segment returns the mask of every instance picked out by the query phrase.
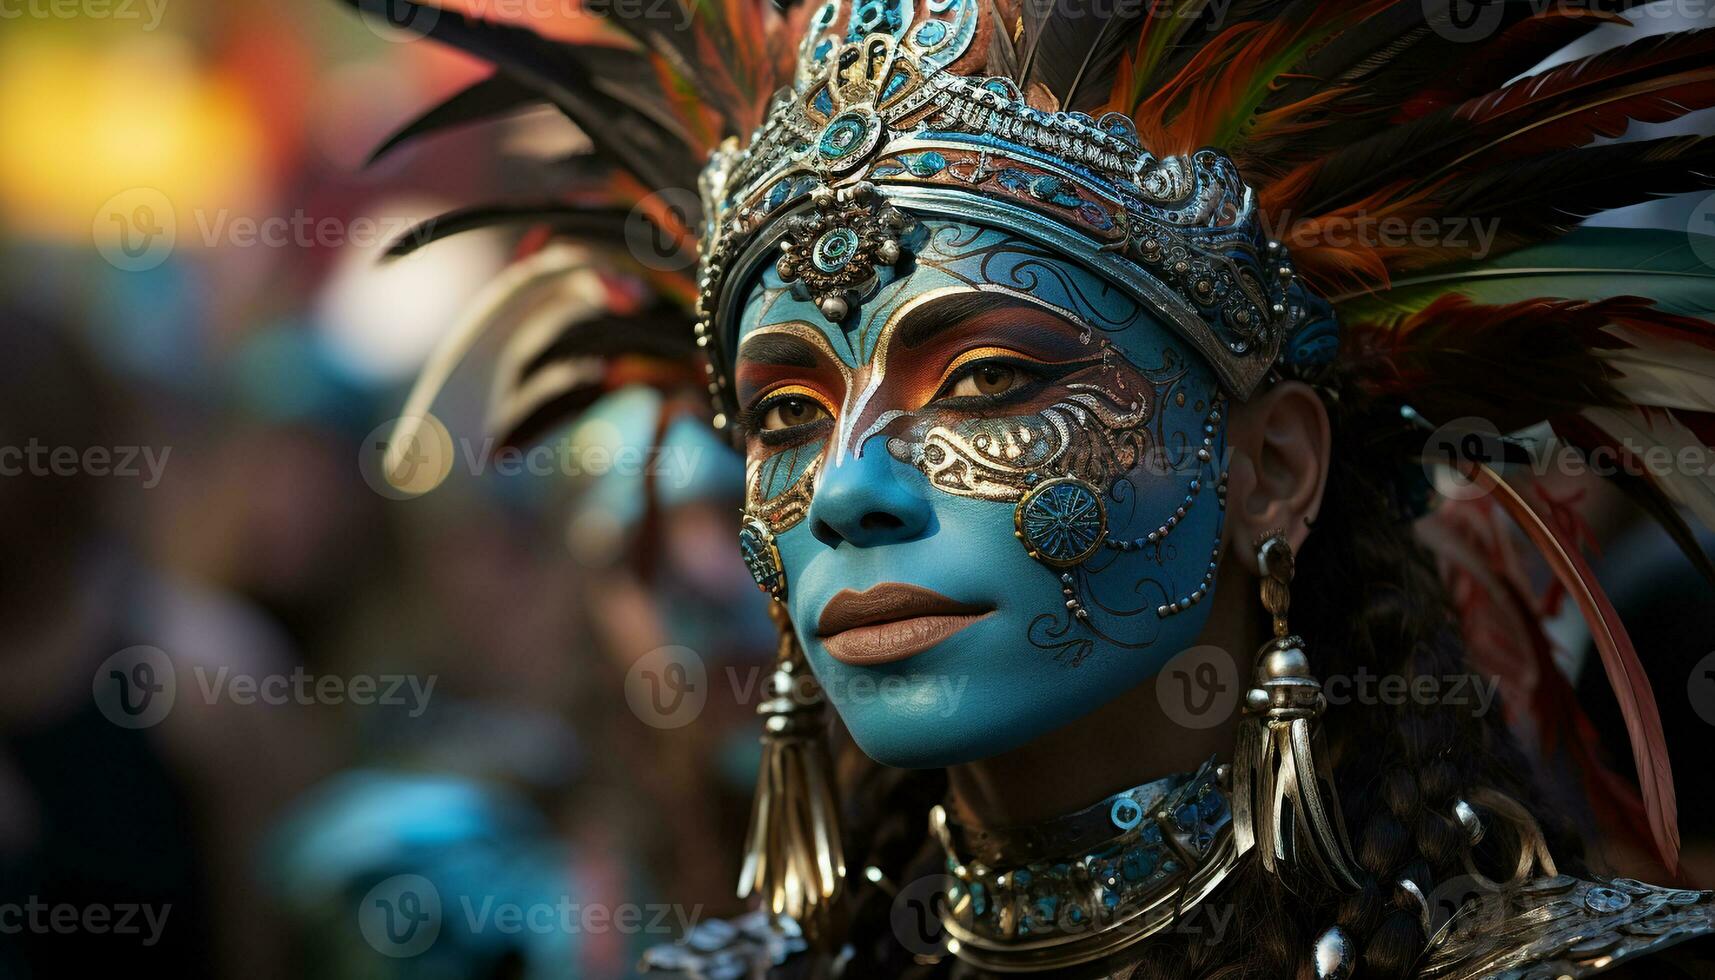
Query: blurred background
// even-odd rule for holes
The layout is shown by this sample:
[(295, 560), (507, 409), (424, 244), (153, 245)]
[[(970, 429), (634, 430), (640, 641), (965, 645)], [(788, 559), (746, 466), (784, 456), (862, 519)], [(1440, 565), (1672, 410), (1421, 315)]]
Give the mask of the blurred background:
[[(576, 139), (527, 115), (496, 130), (449, 133), (430, 156), (404, 152), (365, 170), (365, 157), (397, 125), (480, 76), (476, 64), (361, 19), (334, 1), (170, 0), (26, 4), (0, 9), (0, 444), (15, 449), (0, 466), (0, 864), (0, 978), (103, 976), (140, 967), (178, 977), (603, 977), (627, 975), (642, 947), (676, 938), (690, 921), (736, 912), (737, 855), (759, 751), (751, 711), (775, 635), (732, 540), (742, 469), (730, 452), (644, 390), (621, 391), (531, 468), (485, 457), (482, 422), (492, 358), (478, 350), (436, 403), (458, 453), (435, 492), (406, 500), (378, 477), (377, 457), (414, 377), (463, 309), (510, 258), (516, 243), (491, 233), (462, 236), (385, 267), (379, 253), (413, 222), (535, 179), (508, 169), (519, 143)], [(640, 565), (635, 544), (644, 537), (671, 544)]]
[[(752, 714), (775, 640), (732, 540), (742, 466), (670, 398), (644, 388), (616, 392), (534, 469), (488, 461), (481, 431), (493, 351), (477, 350), (435, 405), (453, 454), (434, 492), (405, 499), (377, 476), (376, 459), (417, 371), (520, 242), (492, 232), (460, 236), (385, 266), (380, 251), (415, 221), (540, 179), (514, 166), (515, 149), (575, 151), (578, 134), (527, 114), (499, 128), (441, 134), (431, 155), (406, 150), (365, 168), (368, 153), (404, 120), (480, 76), (476, 64), (356, 17), (334, 0), (3, 0), (0, 39), (0, 696), (0, 978), (96, 977), (141, 967), (181, 977), (605, 977), (626, 975), (642, 947), (677, 937), (690, 922), (739, 911), (732, 888), (758, 750)], [(1706, 744), (1715, 712), (1685, 680), (1708, 650), (1710, 606), (1645, 584), (1694, 579), (1667, 542), (1642, 535), (1613, 560), (1653, 611), (1637, 645), (1668, 649), (1657, 684), (1676, 746)], [(1706, 839), (1707, 789), (1680, 780), (1689, 860)], [(1681, 231), (1708, 202), (1676, 199), (1623, 219)], [(1589, 506), (1600, 526), (1623, 539), (1636, 515), (1599, 499)], [(556, 4), (518, 0), (516, 15), (552, 22)]]

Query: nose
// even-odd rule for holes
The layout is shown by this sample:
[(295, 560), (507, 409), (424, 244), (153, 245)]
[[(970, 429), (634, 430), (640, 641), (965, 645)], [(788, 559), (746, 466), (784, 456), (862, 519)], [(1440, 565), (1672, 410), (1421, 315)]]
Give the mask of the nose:
[(916, 469), (896, 460), (885, 450), (885, 437), (874, 436), (861, 456), (845, 456), (839, 465), (825, 463), (809, 511), (814, 536), (832, 548), (844, 542), (860, 547), (872, 547), (918, 539), (930, 528), (932, 517), (922, 476)]

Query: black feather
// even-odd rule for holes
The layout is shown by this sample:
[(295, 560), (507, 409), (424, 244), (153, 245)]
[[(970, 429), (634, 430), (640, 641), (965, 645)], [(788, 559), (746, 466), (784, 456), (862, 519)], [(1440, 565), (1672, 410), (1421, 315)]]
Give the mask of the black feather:
[[(1610, 483), (1622, 491), (1664, 530), (1694, 567), (1711, 585), (1715, 587), (1715, 563), (1703, 550), (1695, 533), (1681, 515), (1677, 507), (1652, 480), (1629, 471), (1627, 467), (1607, 467), (1604, 474)], [(1554, 431), (1588, 457), (1596, 446), (1609, 444), (1610, 440), (1604, 433), (1580, 415), (1553, 422)]]
[[(663, 302), (632, 315), (604, 315), (568, 323), (543, 348), (525, 359), (515, 374), (501, 379), (491, 429), (503, 446), (513, 446), (531, 443), (581, 412), (607, 391), (606, 365), (619, 358), (641, 357), (669, 364), (693, 365), (697, 351), (692, 321), (678, 308)], [(557, 378), (547, 372), (556, 367), (571, 367), (565, 376)]]
[(366, 162), (366, 166), (372, 165), (401, 145), (415, 138), (456, 126), (487, 120), (536, 105), (546, 105), (548, 100), (538, 92), (503, 73), (496, 72), (464, 89), (423, 113), (391, 135), (373, 151)]
[(1347, 203), (1359, 200), (1382, 185), (1377, 176), (1389, 173), (1394, 163), (1403, 156), (1415, 158), (1420, 146), (1448, 141), (1470, 130), (1470, 124), (1457, 118), (1453, 107), (1447, 107), (1408, 123), (1389, 128), (1369, 138), (1351, 142), (1324, 159), (1306, 190), (1300, 195), (1296, 204), (1303, 216), (1319, 215)]
[[(1561, 236), (1596, 214), (1677, 194), (1715, 188), (1715, 137), (1684, 136), (1616, 143), (1557, 152), (1486, 171), (1443, 205), (1439, 213), (1495, 222), (1497, 253)], [(1470, 258), (1469, 253), (1448, 258)]]
[(597, 209), (554, 201), (543, 202), (505, 205), (485, 205), (453, 210), (415, 225), (403, 233), (388, 246), (384, 257), (390, 259), (402, 257), (450, 236), (477, 229), (536, 224), (545, 224), (566, 235), (597, 241), (623, 241), (624, 223), (631, 212), (614, 209)]
[[(1597, 119), (1600, 102), (1628, 82), (1674, 78), (1679, 71), (1707, 70), (1710, 53), (1715, 52), (1715, 29), (1650, 36), (1517, 82), (1457, 106), (1449, 105), (1369, 139), (1353, 143), (1329, 157), (1299, 202), (1306, 214), (1317, 214), (1337, 204), (1355, 201), (1398, 180), (1421, 186), (1435, 178), (1459, 169), (1469, 154), (1499, 145), (1531, 123), (1557, 116), (1563, 119)], [(1685, 95), (1690, 87), (1681, 84), (1678, 89), (1661, 92), (1661, 117), (1670, 118), (1690, 109), (1672, 101), (1673, 95)], [(1520, 92), (1532, 92), (1530, 101), (1510, 101)], [(1504, 113), (1493, 112), (1498, 103), (1508, 107)], [(1543, 89), (1545, 79), (1555, 83)]]
[(524, 364), (519, 373), (520, 379), (527, 379), (549, 364), (582, 357), (603, 357), (644, 356), (668, 361), (693, 360), (696, 353), (694, 325), (681, 308), (665, 302), (659, 302), (647, 310), (627, 316), (600, 316), (570, 324)]
[[(1378, 128), (1402, 125), (1401, 112), (1409, 103), (1418, 102), (1414, 115), (1490, 93), (1540, 64), (1543, 59), (1573, 43), (1605, 21), (1596, 15), (1536, 17), (1539, 5), (1532, 0), (1494, 0), (1494, 12), (1473, 15), (1495, 18), (1491, 35), (1480, 43), (1436, 25), (1450, 16), (1448, 6), (1402, 0), (1331, 39), (1306, 58), (1297, 77), (1284, 81), (1259, 109), (1266, 112), (1306, 99), (1331, 86), (1347, 86), (1349, 91), (1320, 111), (1322, 127), (1246, 149), (1268, 172), (1281, 173), (1376, 136)], [(1617, 10), (1633, 5), (1638, 0), (1616, 0), (1601, 6)], [(1378, 150), (1397, 160), (1393, 147)]]
[(1082, 110), (1100, 104), (1107, 99), (1112, 86), (1114, 73), (1121, 56), (1138, 33), (1133, 28), (1149, 14), (1154, 0), (1115, 0), (1110, 4), (1103, 0), (1097, 0), (1092, 6), (1106, 11), (1095, 34), (1086, 42), (1083, 56), (1065, 87), (1055, 91), (1066, 111)]
[(579, 46), (555, 43), (525, 28), (471, 18), (459, 12), (409, 0), (343, 0), (368, 16), (386, 17), (412, 31), (488, 61), (520, 83), (534, 88), (587, 131), (603, 133), (595, 148), (653, 190), (696, 187), (696, 162), (681, 138), (650, 115), (607, 94), (585, 61), (589, 54)]

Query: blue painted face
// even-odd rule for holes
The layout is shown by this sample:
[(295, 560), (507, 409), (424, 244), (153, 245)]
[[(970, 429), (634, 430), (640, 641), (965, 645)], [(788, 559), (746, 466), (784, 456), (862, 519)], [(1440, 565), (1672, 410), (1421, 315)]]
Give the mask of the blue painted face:
[(884, 765), (942, 767), (1005, 752), (1079, 717), (1153, 675), (1200, 633), (1208, 614), (1222, 521), (1225, 405), (1210, 367), (1143, 307), (1081, 266), (996, 228), (924, 220), (908, 240), (907, 260), (881, 271), (878, 288), (837, 324), (769, 267), (745, 298), (736, 363), (737, 390), (748, 440), (747, 511), (773, 532), (786, 578), (786, 602), (811, 665), (859, 746)]

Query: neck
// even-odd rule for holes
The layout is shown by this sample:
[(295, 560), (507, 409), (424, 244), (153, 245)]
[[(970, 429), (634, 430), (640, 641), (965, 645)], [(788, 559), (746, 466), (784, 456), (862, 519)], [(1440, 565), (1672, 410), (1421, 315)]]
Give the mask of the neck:
[[(1213, 755), (1230, 761), (1239, 719), (1236, 699), (1245, 677), (1227, 675), (1238, 690), (1200, 684), (1201, 671), (1183, 672), (1183, 661), (1075, 721), (1007, 753), (948, 768), (952, 816), (965, 825), (994, 828), (1017, 827), (1069, 814), (1131, 787), (1177, 773), (1193, 772)], [(1229, 561), (1221, 569), (1209, 623), (1197, 643), (1230, 652), (1239, 674), (1249, 671), (1252, 651), (1260, 644), (1261, 628), (1247, 604), (1252, 588)], [(1176, 721), (1162, 705), (1202, 701), (1210, 695), (1234, 706), (1228, 717), (1208, 727), (1194, 728)]]
[(1212, 756), (1231, 757), (1237, 717), (1209, 729), (1191, 730), (1164, 715), (1156, 691), (1159, 677), (1133, 689), (1077, 721), (1010, 752), (948, 769), (954, 817), (967, 825), (997, 828), (1015, 827), (1041, 822), (1078, 810), (1131, 787), (1177, 773), (1194, 771)]

